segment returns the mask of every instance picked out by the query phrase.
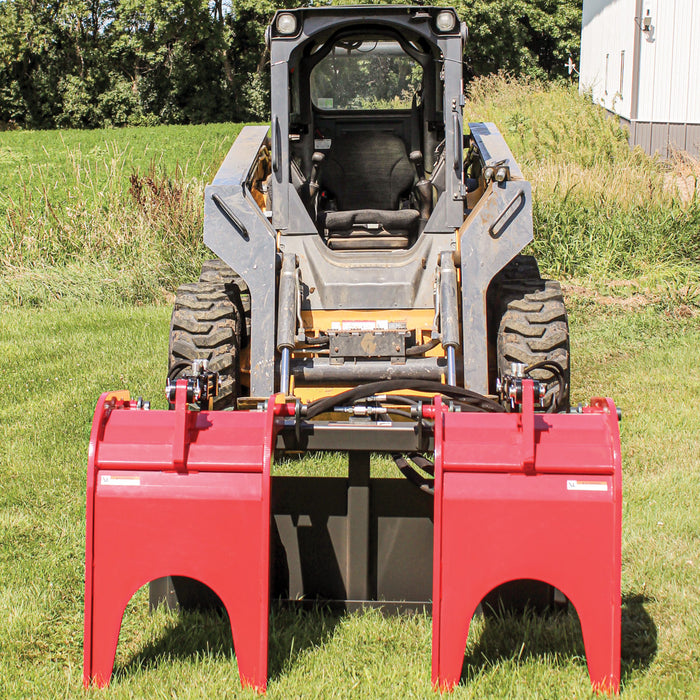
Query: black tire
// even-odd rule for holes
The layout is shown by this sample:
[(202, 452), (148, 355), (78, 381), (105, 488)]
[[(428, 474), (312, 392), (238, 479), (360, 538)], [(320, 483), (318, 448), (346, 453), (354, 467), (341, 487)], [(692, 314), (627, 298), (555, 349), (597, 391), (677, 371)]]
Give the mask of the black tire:
[(241, 318), (245, 319), (245, 323), (242, 327), (240, 348), (244, 349), (249, 344), (251, 316), (250, 310), (251, 306), (249, 289), (241, 277), (220, 259), (212, 259), (203, 261), (199, 280), (203, 283), (215, 284), (221, 286), (227, 294), (231, 297), (233, 302), (237, 305)]
[(242, 325), (240, 307), (235, 298), (235, 289), (225, 289), (224, 285), (201, 282), (183, 285), (177, 291), (171, 320), (168, 377), (173, 379), (188, 371), (194, 359), (208, 359), (210, 369), (219, 373), (220, 381), (219, 394), (214, 402), (214, 409), (220, 409), (234, 407), (240, 386), (239, 359)]
[[(209, 359), (209, 369), (219, 372), (220, 382), (219, 394), (214, 402), (214, 409), (234, 408), (240, 388), (239, 358), (242, 331), (244, 327), (242, 305), (238, 288), (233, 279), (225, 279), (203, 265), (202, 275), (205, 279), (195, 283), (182, 285), (177, 291), (171, 318), (168, 377), (173, 379), (189, 371), (194, 359)], [(221, 608), (221, 602), (213, 591), (199, 581), (179, 576), (172, 576), (154, 580), (150, 586), (150, 601), (151, 607), (163, 602), (170, 608), (180, 607), (187, 610)]]
[(533, 378), (547, 382), (547, 392), (543, 401), (544, 408), (550, 409), (555, 400), (558, 410), (565, 411), (569, 409), (569, 390), (570, 364), (568, 319), (560, 285), (557, 281), (540, 279), (538, 270), (536, 276), (528, 256), (521, 256), (525, 260), (518, 266), (513, 266), (499, 281), (498, 289), (501, 312), (496, 341), (497, 370), (500, 376), (510, 373), (512, 362), (522, 363), (528, 366), (546, 360), (556, 362), (563, 370), (565, 385), (563, 396), (559, 396), (559, 384), (550, 372), (541, 369), (532, 371)]

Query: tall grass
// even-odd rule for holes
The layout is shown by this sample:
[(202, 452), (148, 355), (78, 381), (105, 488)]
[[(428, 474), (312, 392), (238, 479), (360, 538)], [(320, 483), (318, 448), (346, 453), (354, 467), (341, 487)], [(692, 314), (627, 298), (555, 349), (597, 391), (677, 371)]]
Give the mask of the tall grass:
[[(181, 281), (196, 277), (205, 249), (201, 241), (203, 187), (211, 180), (242, 124), (181, 127), (153, 127), (94, 131), (0, 132), (0, 223), (0, 304), (41, 305), (53, 299), (148, 303), (165, 299)], [(513, 80), (501, 75), (472, 81), (465, 113), (468, 121), (496, 121), (528, 179), (533, 182), (536, 238), (532, 248), (548, 275), (606, 281), (626, 279), (688, 304), (700, 306), (700, 165), (680, 155), (669, 163), (629, 148), (625, 132), (587, 98), (568, 86)]]
[(204, 184), (211, 179), (242, 125), (214, 125), (207, 127), (133, 128), (113, 131), (10, 133), (0, 135), (0, 176), (6, 184), (0, 196), (0, 260), (3, 271), (0, 301), (33, 306), (57, 298), (133, 303), (160, 300), (183, 279), (196, 275), (205, 249), (202, 242), (202, 205)]
[(474, 81), (469, 87), (469, 98), (465, 111), (469, 121), (494, 121), (501, 130), (527, 178), (533, 182), (536, 237), (533, 250), (549, 273), (559, 276), (595, 277), (601, 279), (646, 278), (653, 283), (660, 278), (696, 279), (700, 266), (700, 188), (698, 184), (700, 165), (685, 154), (678, 154), (670, 161), (649, 157), (638, 147), (629, 149), (626, 131), (574, 87), (510, 79), (502, 74)]

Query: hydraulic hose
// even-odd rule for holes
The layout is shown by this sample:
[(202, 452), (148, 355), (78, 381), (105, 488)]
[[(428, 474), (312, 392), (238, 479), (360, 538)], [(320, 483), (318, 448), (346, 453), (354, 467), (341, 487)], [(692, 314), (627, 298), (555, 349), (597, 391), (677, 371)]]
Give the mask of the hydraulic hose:
[(416, 345), (406, 349), (406, 356), (419, 356), (424, 354), (435, 347), (440, 344), (439, 339), (433, 339), (427, 343)]
[(533, 364), (525, 368), (524, 372), (528, 374), (536, 370), (543, 370), (549, 372), (556, 380), (558, 384), (558, 391), (555, 398), (547, 410), (548, 413), (556, 412), (562, 408), (562, 402), (567, 393), (567, 385), (563, 367), (557, 362), (550, 360), (545, 360)]
[(385, 380), (364, 384), (336, 395), (315, 400), (307, 405), (306, 418), (309, 420), (323, 413), (331, 412), (335, 406), (350, 403), (376, 394), (399, 390), (419, 391), (435, 394), (440, 394), (456, 400), (473, 410), (485, 412), (505, 412), (505, 408), (500, 404), (480, 394), (461, 387), (446, 385), (440, 382), (427, 380), (397, 379), (393, 380)]
[[(393, 453), (392, 456), (396, 465), (404, 476), (413, 484), (426, 493), (430, 495), (434, 495), (434, 483), (433, 479), (427, 479), (420, 474), (410, 465), (405, 457), (398, 453)], [(417, 466), (421, 466), (416, 459), (417, 455), (412, 453), (409, 457)], [(429, 460), (423, 460), (427, 462)]]

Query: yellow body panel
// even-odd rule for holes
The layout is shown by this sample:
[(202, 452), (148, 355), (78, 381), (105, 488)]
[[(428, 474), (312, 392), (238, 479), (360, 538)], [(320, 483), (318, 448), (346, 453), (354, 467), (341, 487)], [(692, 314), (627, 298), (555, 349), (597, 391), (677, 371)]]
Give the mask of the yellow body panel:
[[(416, 330), (416, 343), (421, 344), (429, 342), (433, 325), (434, 313), (433, 309), (393, 309), (391, 310), (310, 310), (302, 311), (303, 324), (308, 335), (315, 336), (332, 329), (334, 322), (340, 324), (354, 321), (363, 323), (384, 321), (405, 323), (407, 331)], [(296, 386), (292, 377), (290, 393), (305, 403), (316, 399), (337, 394), (348, 389), (354, 388), (354, 385), (330, 385)], [(240, 360), (241, 383), (245, 386), (249, 386), (250, 366), (250, 346), (241, 351)], [(444, 356), (444, 349), (439, 345), (425, 353), (426, 356)], [(302, 356), (293, 352), (292, 357)], [(313, 356), (306, 353), (306, 357)]]
[(425, 332), (430, 333), (433, 323), (434, 309), (411, 309), (371, 310), (354, 310), (342, 309), (329, 311), (325, 310), (306, 310), (301, 312), (305, 330), (317, 332), (330, 330), (334, 322), (340, 323), (349, 321), (368, 322), (374, 321), (405, 322), (407, 330), (416, 330), (419, 334)]
[[(384, 321), (405, 323), (407, 331), (416, 330), (416, 343), (422, 344), (429, 341), (433, 325), (434, 309), (353, 310), (310, 310), (302, 311), (302, 318), (307, 334), (314, 335), (331, 330), (334, 323), (341, 324), (351, 322), (363, 323)], [(304, 402), (308, 402), (323, 397), (337, 394), (347, 389), (354, 388), (354, 385), (341, 386), (337, 385), (327, 386), (322, 385), (304, 386), (296, 386), (292, 384), (291, 393)], [(442, 356), (444, 353), (442, 347), (438, 346), (425, 354), (429, 356)]]

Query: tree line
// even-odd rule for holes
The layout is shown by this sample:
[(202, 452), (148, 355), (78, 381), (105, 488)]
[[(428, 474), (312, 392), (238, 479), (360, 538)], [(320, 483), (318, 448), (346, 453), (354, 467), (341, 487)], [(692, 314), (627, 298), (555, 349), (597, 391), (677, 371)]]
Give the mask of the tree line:
[[(0, 128), (85, 128), (109, 126), (266, 120), (269, 113), (269, 57), (264, 41), (264, 31), (276, 9), (300, 6), (300, 1), (272, 0), (0, 0)], [(578, 60), (582, 0), (461, 0), (435, 3), (454, 6), (469, 26), (470, 36), (465, 56), (468, 72), (482, 74), (500, 70), (546, 78), (565, 76), (564, 64), (570, 55)]]

